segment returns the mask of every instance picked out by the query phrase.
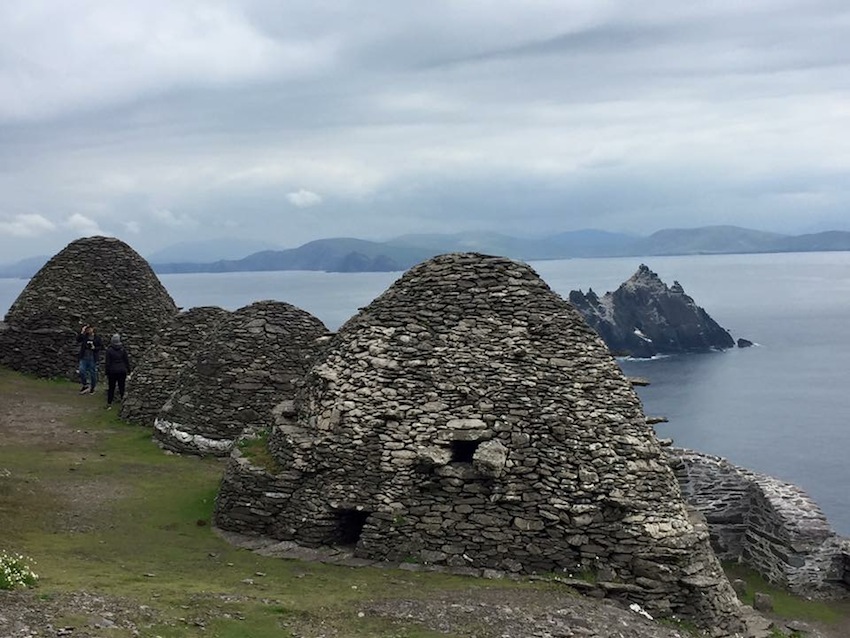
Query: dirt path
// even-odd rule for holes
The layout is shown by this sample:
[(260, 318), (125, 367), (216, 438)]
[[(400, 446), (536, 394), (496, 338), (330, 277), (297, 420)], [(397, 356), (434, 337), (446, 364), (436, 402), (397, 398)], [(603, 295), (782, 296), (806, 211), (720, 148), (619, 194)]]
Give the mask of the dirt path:
[[(0, 445), (5, 448), (20, 448), (46, 455), (69, 455), (68, 476), (59, 481), (28, 476), (19, 469), (11, 470), (0, 465), (0, 527), (12, 532), (12, 541), (21, 510), (21, 499), (31, 498), (32, 502), (25, 505), (27, 513), (38, 515), (40, 509), (51, 510), (43, 522), (58, 533), (78, 533), (91, 531), (98, 509), (120, 496), (107, 477), (96, 481), (75, 479), (76, 464), (86, 459), (104, 433), (74, 425), (88, 414), (102, 408), (103, 394), (78, 395), (74, 385), (48, 382), (33, 383), (31, 379), (0, 369)], [(0, 635), (4, 638), (26, 638), (37, 636), (93, 636), (102, 634), (77, 631), (63, 622), (71, 613), (96, 618), (94, 629), (108, 631), (124, 628), (129, 636), (137, 633), (136, 620), (146, 616), (136, 603), (113, 597), (83, 592), (44, 595), (37, 589), (30, 591), (0, 592)]]

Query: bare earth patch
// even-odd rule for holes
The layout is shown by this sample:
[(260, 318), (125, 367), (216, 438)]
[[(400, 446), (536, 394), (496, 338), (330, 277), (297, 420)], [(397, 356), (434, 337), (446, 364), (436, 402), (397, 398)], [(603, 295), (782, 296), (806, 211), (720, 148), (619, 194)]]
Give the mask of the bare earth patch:
[(56, 514), (54, 519), (55, 527), (52, 531), (70, 533), (78, 533), (94, 531), (103, 511), (111, 503), (121, 498), (125, 493), (122, 488), (106, 479), (95, 481), (89, 479), (84, 482), (74, 481), (52, 482), (45, 487), (63, 506)]
[[(39, 480), (38, 488), (56, 503), (55, 518), (56, 531), (67, 532), (90, 531), (92, 521), (105, 505), (121, 496), (121, 490), (106, 477), (96, 480), (91, 477), (81, 480), (74, 477), (73, 473), (104, 433), (73, 426), (74, 421), (91, 408), (93, 403), (100, 407), (104, 394), (79, 395), (67, 384), (51, 384), (33, 389), (32, 385), (12, 376), (4, 379), (9, 389), (0, 393), (0, 440), (4, 446), (12, 447), (23, 446), (40, 450), (45, 454), (71, 452), (80, 456), (68, 462), (68, 476), (57, 480)], [(13, 478), (11, 471), (0, 466), (0, 480)]]
[(47, 598), (39, 598), (35, 592), (0, 592), (0, 634), (5, 638), (29, 638), (37, 636), (62, 636), (137, 635), (138, 627), (153, 624), (155, 618), (150, 608), (123, 599), (84, 592), (69, 593)]
[(686, 638), (687, 634), (675, 629), (662, 627), (619, 605), (553, 592), (497, 590), (480, 590), (461, 594), (446, 594), (426, 600), (406, 601), (386, 601), (372, 605), (369, 611), (385, 616), (408, 621), (414, 620), (433, 630), (443, 633), (481, 638), (512, 638), (517, 636), (606, 638), (623, 637)]
[[(72, 451), (86, 453), (101, 434), (75, 427), (72, 422), (92, 406), (90, 402), (103, 400), (101, 395), (74, 396), (73, 388), (66, 385), (52, 384), (34, 389), (31, 382), (24, 382), (23, 378), (4, 373), (4, 387), (0, 395), (0, 441), (4, 447), (22, 447), (40, 449), (45, 454)], [(36, 636), (89, 636), (96, 632), (128, 629), (130, 635), (136, 631), (136, 623), (150, 618), (150, 612), (129, 601), (85, 592), (80, 592), (44, 597), (36, 591), (0, 592), (0, 636), (12, 638)], [(34, 498), (44, 498), (45, 494), (56, 507), (52, 512), (51, 525), (59, 533), (90, 531), (99, 509), (120, 496), (119, 490), (106, 478), (78, 480), (70, 477), (62, 480), (38, 480), (33, 489)], [(0, 466), (0, 488), (3, 481), (11, 482), (16, 476), (8, 469)], [(73, 471), (73, 464), (69, 464), (69, 476)]]
[(71, 427), (70, 422), (84, 412), (87, 406), (85, 402), (102, 400), (102, 395), (78, 395), (79, 407), (67, 403), (74, 398), (71, 389), (65, 386), (56, 386), (56, 392), (64, 401), (50, 401), (43, 390), (31, 391), (30, 384), (16, 383), (14, 378), (6, 378), (6, 385), (10, 388), (0, 393), (0, 438), (4, 445), (34, 445), (43, 446), (45, 450), (89, 447), (93, 434)]

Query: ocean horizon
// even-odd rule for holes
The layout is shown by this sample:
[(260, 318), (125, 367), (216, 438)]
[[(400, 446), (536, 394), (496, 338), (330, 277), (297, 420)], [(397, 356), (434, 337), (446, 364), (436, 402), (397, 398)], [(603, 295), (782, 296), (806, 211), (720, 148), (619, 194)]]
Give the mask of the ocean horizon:
[[(736, 338), (743, 337), (758, 344), (751, 348), (618, 362), (627, 375), (649, 378), (651, 385), (637, 390), (648, 416), (665, 416), (669, 422), (654, 425), (659, 437), (673, 439), (675, 445), (725, 457), (732, 463), (800, 486), (819, 504), (838, 533), (850, 536), (850, 500), (845, 493), (850, 473), (845, 457), (850, 445), (850, 430), (845, 423), (850, 410), (850, 395), (843, 389), (850, 380), (850, 344), (843, 334), (850, 320), (850, 252), (577, 259), (529, 262), (551, 288), (566, 298), (570, 290), (591, 288), (599, 294), (618, 288), (644, 262), (670, 286), (677, 280), (691, 297)], [(402, 273), (331, 273), (304, 271), (162, 275), (158, 276), (179, 307), (213, 305), (232, 310), (265, 299), (283, 300), (314, 314), (333, 331), (392, 284)], [(0, 309), (4, 314), (28, 281), (0, 278)]]

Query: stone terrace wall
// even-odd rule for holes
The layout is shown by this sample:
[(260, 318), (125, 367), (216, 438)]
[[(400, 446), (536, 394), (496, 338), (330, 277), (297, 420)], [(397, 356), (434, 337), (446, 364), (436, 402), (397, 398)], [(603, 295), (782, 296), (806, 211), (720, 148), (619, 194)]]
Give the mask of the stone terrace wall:
[(848, 541), (837, 536), (817, 504), (799, 487), (734, 466), (723, 458), (678, 448), (669, 448), (668, 454), (685, 498), (705, 515), (716, 552), (723, 558), (729, 560), (740, 559), (772, 581), (802, 595), (846, 596), (846, 588), (836, 586), (846, 578), (844, 562)]
[(211, 334), (208, 346), (200, 350), (194, 360), (180, 372), (175, 388), (155, 419), (154, 439), (164, 448), (179, 452), (226, 455), (236, 439), (246, 428), (270, 427), (273, 423), (272, 409), (281, 401), (293, 396), (316, 351), (318, 339), (327, 334), (327, 329), (317, 317), (287, 303), (275, 301), (261, 301), (232, 312), (217, 330)]
[(734, 561), (742, 556), (750, 506), (751, 491), (753, 486), (753, 475), (720, 458), (672, 447), (667, 449), (669, 459), (680, 485), (682, 493), (687, 502), (703, 514), (709, 527), (712, 546), (720, 559)]
[(216, 521), (221, 528), (260, 533), (310, 546), (348, 544), (363, 558), (526, 572), (593, 572), (610, 594), (636, 601), (655, 614), (689, 616), (704, 626), (729, 629), (737, 624), (737, 601), (709, 545), (707, 532), (690, 518), (676, 482), (633, 391), (603, 343), (569, 304), (551, 291), (529, 266), (501, 258), (465, 254), (441, 256), (415, 267), (341, 329), (311, 371), (291, 413), (284, 408), (268, 444), (282, 470), (268, 489), (239, 462), (231, 461), (217, 504)]
[(253, 464), (236, 446), (232, 450), (221, 486), (216, 498), (216, 525), (222, 529), (248, 535), (274, 538), (279, 518), (285, 510), (287, 501), (293, 496), (299, 473), (280, 470), (275, 474), (264, 468)]
[(132, 361), (139, 357), (160, 327), (168, 324), (177, 311), (175, 304), (146, 261), (128, 245), (118, 239), (106, 237), (91, 237), (73, 241), (45, 264), (26, 286), (7, 313), (0, 335), (0, 363), (18, 371), (31, 373), (39, 376), (76, 378), (79, 346), (75, 340), (83, 323), (94, 324), (106, 348), (113, 333), (119, 333)]
[(217, 307), (196, 307), (176, 315), (170, 323), (158, 331), (150, 346), (140, 358), (134, 362), (132, 373), (128, 381), (126, 394), (121, 406), (121, 419), (152, 427), (156, 417), (175, 389), (181, 371), (194, 363), (198, 353), (208, 347), (214, 339), (213, 335), (229, 316), (231, 312)]

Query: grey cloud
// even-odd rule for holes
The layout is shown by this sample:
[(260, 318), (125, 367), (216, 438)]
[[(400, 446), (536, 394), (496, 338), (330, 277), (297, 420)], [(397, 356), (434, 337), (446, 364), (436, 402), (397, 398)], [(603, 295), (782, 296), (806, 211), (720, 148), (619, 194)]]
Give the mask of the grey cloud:
[(107, 3), (91, 3), (86, 6), (31, 0), (23, 11), (19, 2), (4, 3), (0, 9), (0, 86), (8, 97), (0, 106), (0, 119), (13, 121), (49, 118), (67, 112), (83, 112), (103, 105), (120, 104), (144, 95), (156, 95), (173, 87), (231, 85), (278, 76), (299, 76), (312, 66), (325, 64), (327, 55), (320, 44), (293, 35), (285, 41), (268, 40), (228, 3), (212, 2), (201, 5), (156, 1), (139, 3), (123, 0)]
[(470, 67), (477, 73), (487, 73), (486, 67), (495, 65), (493, 73), (504, 72), (504, 65), (524, 66), (533, 64), (546, 80), (555, 80), (557, 67), (545, 58), (555, 59), (568, 81), (583, 80), (576, 88), (592, 92), (605, 87), (605, 79), (614, 79), (624, 88), (663, 86), (666, 81), (700, 83), (708, 76), (756, 76), (811, 70), (835, 71), (835, 81), (842, 83), (840, 74), (850, 62), (850, 51), (846, 46), (848, 13), (846, 7), (832, 2), (818, 3), (785, 3), (784, 7), (771, 3), (750, 8), (744, 3), (727, 4), (722, 12), (712, 9), (715, 3), (698, 4), (704, 13), (694, 15), (692, 10), (677, 16), (678, 7), (664, 4), (653, 20), (644, 13), (645, 5), (640, 5), (640, 13), (621, 16), (612, 22), (588, 25), (543, 39), (531, 40), (509, 47), (498, 47), (433, 62), (433, 68)]
[[(207, 38), (190, 39), (195, 49), (183, 52), (173, 41), (163, 56), (142, 39), (116, 42), (109, 30), (141, 15), (152, 38), (180, 20), (203, 34), (204, 21), (167, 3), (154, 0), (144, 4), (115, 2), (106, 23), (99, 12), (65, 24), (62, 12), (17, 32), (0, 19), (0, 93), (22, 96), (35, 106), (0, 123), (0, 254), (30, 253), (36, 244), (12, 242), (1, 232), (22, 215), (38, 215), (56, 227), (49, 241), (64, 239), (63, 221), (76, 212), (109, 233), (137, 227), (133, 245), (150, 246), (201, 235), (263, 236), (271, 230), (288, 246), (331, 234), (382, 236), (407, 232), (483, 229), (544, 232), (589, 226), (649, 232), (666, 225), (697, 225), (720, 222), (784, 231), (847, 223), (837, 213), (850, 199), (843, 185), (850, 166), (847, 8), (840, 2), (775, 0), (635, 3), (582, 0), (523, 3), (508, 1), (403, 3), (375, 0), (326, 3), (251, 1), (208, 3), (218, 17)], [(321, 205), (300, 211), (286, 197), (301, 190), (321, 194)], [(74, 87), (54, 82), (44, 63), (60, 56)], [(210, 49), (218, 46), (232, 56), (251, 54), (229, 66)], [(46, 16), (58, 5), (27, 0)], [(16, 94), (19, 78), (28, 78), (34, 90)], [(91, 42), (74, 49), (70, 29)]]
[(529, 42), (508, 48), (491, 50), (468, 56), (432, 63), (435, 68), (460, 64), (471, 64), (483, 62), (543, 56), (568, 56), (596, 54), (610, 55), (613, 51), (633, 50), (641, 48), (656, 47), (671, 40), (675, 34), (680, 41), (682, 36), (669, 27), (654, 25), (643, 27), (632, 25), (607, 25), (605, 26), (593, 26), (585, 30), (561, 34), (543, 40)]

